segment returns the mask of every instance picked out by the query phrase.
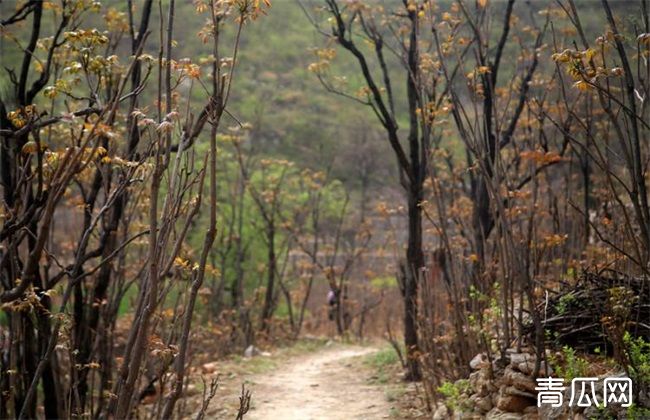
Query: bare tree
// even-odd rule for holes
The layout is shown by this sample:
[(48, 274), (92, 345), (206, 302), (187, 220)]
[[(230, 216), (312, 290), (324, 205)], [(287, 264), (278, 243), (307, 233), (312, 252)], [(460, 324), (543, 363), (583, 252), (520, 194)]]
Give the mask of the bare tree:
[[(206, 89), (201, 79), (201, 66), (186, 60), (174, 60), (173, 44), (175, 1), (169, 2), (165, 11), (159, 4), (160, 29), (157, 59), (145, 53), (145, 43), (150, 40), (149, 21), (155, 12), (151, 1), (143, 1), (137, 30), (132, 1), (126, 14), (109, 7), (105, 12), (108, 31), (83, 27), (85, 17), (101, 8), (94, 2), (64, 0), (59, 4), (28, 0), (2, 21), (3, 30), (19, 22), (32, 20), (27, 45), (15, 41), (21, 62), (6, 68), (13, 90), (1, 94), (0, 113), (2, 204), (0, 264), (3, 310), (9, 318), (6, 331), (9, 345), (3, 347), (2, 370), (17, 373), (0, 378), (3, 397), (0, 412), (1, 417), (34, 418), (41, 398), (48, 418), (80, 416), (128, 418), (140, 402), (141, 386), (164, 377), (173, 360), (174, 382), (162, 414), (171, 416), (184, 384), (194, 305), (205, 276), (207, 256), (216, 232), (216, 134), (231, 92), (239, 40), (244, 23), (258, 17), (264, 5), (257, 1), (241, 1), (234, 4), (197, 4), (198, 13), (211, 13), (208, 36), (213, 41), (212, 90)], [(189, 293), (179, 294), (186, 305), (163, 342), (160, 338), (161, 308), (173, 286), (172, 279), (188, 233), (201, 208), (204, 184), (208, 184), (210, 223), (199, 261), (188, 266), (192, 284)], [(116, 344), (118, 310), (129, 288), (137, 288), (135, 316), (123, 352)], [(182, 83), (203, 88), (208, 99), (195, 116), (190, 98), (182, 105), (176, 93)], [(211, 128), (209, 160), (196, 159), (196, 141), (207, 123)], [(159, 344), (166, 359), (152, 380), (142, 378), (155, 361), (148, 349)], [(227, 48), (218, 34), (234, 15), (238, 35)], [(122, 63), (117, 51), (125, 34), (130, 34), (130, 50), (133, 55)], [(148, 116), (138, 105), (155, 97), (154, 115)], [(153, 96), (144, 94), (152, 76), (158, 76)], [(54, 26), (44, 25), (46, 13), (52, 14)], [(117, 140), (124, 134), (127, 139), (123, 148)]]
[[(426, 104), (422, 102), (420, 68), (421, 45), (419, 41), (421, 27), (418, 20), (418, 8), (406, 0), (393, 11), (388, 11), (358, 2), (343, 5), (334, 0), (326, 0), (326, 12), (333, 19), (330, 31), (324, 30), (314, 17), (308, 16), (323, 35), (335, 41), (353, 57), (366, 85), (360, 96), (351, 95), (338, 88), (327, 79), (328, 54), (321, 54), (323, 60), (310, 66), (328, 91), (345, 96), (371, 108), (383, 128), (397, 161), (401, 185), (405, 191), (408, 213), (408, 235), (401, 288), (404, 302), (404, 340), (408, 356), (408, 378), (414, 380), (421, 378), (417, 361), (418, 345), (417, 322), (417, 293), (419, 280), (425, 261), (423, 249), (421, 204), (424, 191), (423, 187), (427, 174), (432, 138), (432, 131), (423, 126), (419, 110), (424, 109)], [(401, 103), (396, 96), (395, 84), (387, 63), (387, 57), (395, 57), (404, 70), (403, 75), (406, 91)], [(403, 109), (408, 125), (404, 141), (398, 125), (398, 111)], [(373, 47), (369, 52), (358, 44), (361, 40), (368, 41)], [(387, 24), (379, 24), (382, 18)]]

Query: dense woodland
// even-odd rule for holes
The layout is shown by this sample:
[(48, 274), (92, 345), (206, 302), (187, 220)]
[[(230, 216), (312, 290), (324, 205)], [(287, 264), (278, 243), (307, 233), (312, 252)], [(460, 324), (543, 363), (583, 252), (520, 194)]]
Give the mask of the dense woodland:
[[(634, 380), (634, 406), (597, 414), (640, 419), (650, 417), (650, 231), (649, 176), (650, 10), (647, 1), (380, 0), (19, 0), (0, 2), (0, 418), (203, 418), (218, 390), (218, 377), (203, 377), (201, 402), (192, 408), (183, 402), (202, 354), (221, 359), (249, 348), (287, 345), (305, 336), (327, 336), (350, 340), (388, 340), (402, 364), (404, 381), (417, 383), (417, 398), (428, 417), (480, 412), (467, 386), (479, 354), (489, 384), (523, 351), (532, 356), (529, 380), (554, 373), (568, 378), (618, 372)], [(244, 418), (250, 407), (251, 393), (242, 387), (237, 418)]]

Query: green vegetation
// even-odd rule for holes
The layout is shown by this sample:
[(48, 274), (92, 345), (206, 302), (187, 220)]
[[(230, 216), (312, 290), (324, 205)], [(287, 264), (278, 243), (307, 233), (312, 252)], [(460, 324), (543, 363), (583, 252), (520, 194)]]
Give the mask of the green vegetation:
[(371, 281), (371, 285), (376, 288), (379, 289), (387, 289), (397, 287), (397, 281), (396, 277), (392, 276), (386, 276), (382, 277), (377, 277), (372, 279)]
[(455, 382), (446, 381), (438, 388), (438, 392), (444, 396), (446, 405), (450, 408), (455, 411), (463, 409), (469, 403), (463, 395), (467, 393), (470, 389), (470, 385), (468, 380), (461, 379)]
[(586, 377), (589, 364), (587, 360), (577, 355), (576, 351), (572, 348), (568, 346), (564, 346), (562, 349), (560, 360), (554, 356), (549, 357), (550, 366), (552, 367), (557, 374), (557, 377), (563, 378), (568, 382), (577, 377)]
[[(560, 0), (556, 2), (434, 0), (143, 0), (139, 1), (19, 0), (0, 3), (0, 332), (0, 418), (173, 418), (200, 367), (227, 356), (248, 375), (280, 368), (277, 360), (320, 349), (324, 340), (299, 341), (301, 334), (337, 334), (342, 341), (386, 335), (392, 344), (358, 362), (375, 371), (372, 381), (392, 386), (403, 367), (429, 410), (441, 394), (457, 412), (465, 408), (471, 360), (485, 353), (499, 372), (505, 355), (534, 345), (538, 357), (564, 348), (545, 360), (567, 381), (618, 363), (647, 393), (650, 386), (650, 345), (648, 273), (650, 250), (649, 106), (650, 9), (632, 2)], [(271, 356), (243, 361), (237, 354), (252, 345), (268, 348), (293, 344)], [(411, 389), (401, 384), (385, 390), (388, 402), (400, 399)], [(211, 396), (206, 394), (192, 417), (203, 418)], [(398, 318), (404, 346), (397, 347), (392, 329)], [(244, 415), (250, 401), (243, 389), (238, 419)], [(598, 346), (595, 358), (578, 353)], [(644, 407), (634, 407), (630, 415), (645, 416)]]
[(395, 373), (396, 369), (399, 369), (400, 362), (396, 352), (391, 346), (383, 346), (380, 350), (369, 355), (364, 358), (364, 364), (370, 367), (374, 373), (372, 381), (373, 383), (386, 384), (390, 382)]
[(377, 369), (380, 369), (395, 365), (395, 364), (399, 363), (399, 359), (394, 349), (391, 347), (386, 346), (380, 350), (368, 356), (366, 360), (367, 364)]
[(630, 333), (626, 332), (624, 336), (624, 342), (626, 346), (629, 363), (628, 369), (631, 377), (635, 383), (642, 387), (642, 389), (648, 389), (650, 386), (650, 343), (641, 337), (636, 338), (632, 337)]

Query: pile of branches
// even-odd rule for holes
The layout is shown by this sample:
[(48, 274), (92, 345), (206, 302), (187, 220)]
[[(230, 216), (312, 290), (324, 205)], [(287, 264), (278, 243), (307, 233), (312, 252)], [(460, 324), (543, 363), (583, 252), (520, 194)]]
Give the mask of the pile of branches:
[[(597, 273), (589, 272), (583, 273), (576, 285), (565, 285), (562, 291), (548, 298), (537, 308), (541, 316), (542, 327), (545, 332), (547, 341), (556, 345), (568, 345), (573, 348), (589, 352), (599, 349), (611, 354), (613, 348), (612, 341), (613, 337), (622, 337), (621, 332), (627, 331), (634, 337), (642, 337), (650, 341), (650, 279), (643, 277), (634, 277), (611, 271)], [(534, 330), (531, 325), (530, 334)]]

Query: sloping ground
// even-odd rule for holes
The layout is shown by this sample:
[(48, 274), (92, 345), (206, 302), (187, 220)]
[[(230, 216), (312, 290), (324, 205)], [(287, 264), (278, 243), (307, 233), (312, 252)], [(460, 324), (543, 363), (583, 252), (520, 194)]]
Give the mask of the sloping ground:
[[(237, 405), (242, 380), (252, 392), (251, 408), (244, 419), (257, 420), (293, 420), (381, 419), (388, 418), (391, 407), (387, 401), (382, 387), (369, 383), (372, 373), (359, 362), (362, 357), (376, 352), (377, 348), (340, 344), (334, 344), (327, 346), (322, 346), (309, 353), (291, 354), (278, 358), (274, 355), (271, 366), (259, 373), (230, 375), (224, 372), (219, 390), (206, 413), (206, 418), (233, 419)], [(265, 356), (259, 356), (249, 361), (258, 364)]]
[(335, 346), (300, 358), (294, 361), (289, 360), (287, 365), (269, 374), (255, 378), (251, 388), (257, 399), (247, 417), (252, 420), (283, 420), (351, 419), (377, 419), (388, 418), (389, 407), (381, 390), (377, 386), (369, 385), (367, 375), (353, 368), (351, 359), (377, 351), (373, 348), (342, 346)]

